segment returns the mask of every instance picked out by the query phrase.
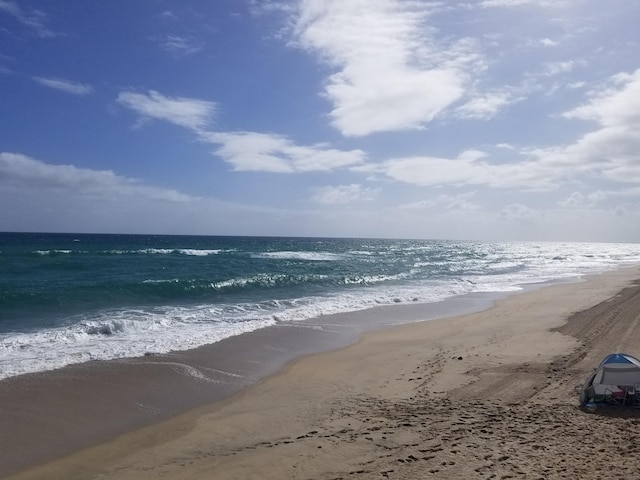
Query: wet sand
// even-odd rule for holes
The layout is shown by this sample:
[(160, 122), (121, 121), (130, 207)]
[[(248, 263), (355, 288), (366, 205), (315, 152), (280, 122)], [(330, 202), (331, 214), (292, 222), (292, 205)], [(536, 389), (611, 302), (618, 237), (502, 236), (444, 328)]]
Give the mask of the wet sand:
[[(640, 416), (634, 412), (612, 415), (588, 414), (578, 409), (576, 388), (606, 354), (620, 350), (640, 357), (640, 287), (632, 281), (640, 277), (640, 269), (634, 268), (588, 277), (588, 281), (550, 286), (501, 299), (489, 310), (366, 333), (355, 345), (293, 360), (281, 371), (220, 401), (204, 405), (202, 391), (192, 391), (195, 384), (206, 390), (213, 382), (195, 382), (169, 368), (126, 362), (127, 373), (112, 370), (116, 401), (94, 413), (118, 421), (132, 412), (140, 419), (140, 405), (152, 407), (159, 398), (174, 397), (174, 411), (155, 412), (140, 422), (136, 430), (11, 477), (18, 479), (81, 479), (212, 478), (221, 479), (450, 478), (640, 478)], [(113, 431), (89, 442), (85, 439), (93, 424), (89, 418), (79, 422), (63, 401), (73, 381), (54, 397), (64, 415), (52, 418), (45, 431), (54, 436), (57, 425), (73, 432), (76, 423), (80, 439), (73, 451), (114, 435)], [(17, 401), (5, 415), (14, 427), (14, 439), (24, 435), (15, 419), (46, 416), (46, 401), (24, 410)], [(147, 369), (163, 371), (148, 399), (130, 399), (130, 391), (138, 392), (140, 379), (154, 376)], [(266, 361), (258, 376), (275, 372), (282, 366)], [(393, 316), (394, 308), (367, 313), (382, 316), (375, 321), (385, 325), (384, 316)], [(0, 455), (15, 448), (7, 434)], [(188, 399), (197, 407), (183, 415), (171, 416), (189, 406)], [(0, 393), (20, 390), (0, 382)], [(347, 344), (358, 329), (340, 338)], [(219, 374), (227, 378), (233, 366)], [(47, 447), (33, 444), (33, 452)], [(328, 345), (313, 345), (321, 351)]]
[(280, 370), (288, 362), (305, 355), (335, 349), (354, 343), (363, 331), (386, 328), (394, 324), (458, 314), (487, 308), (491, 303), (492, 295), (476, 294), (452, 299), (437, 304), (385, 306), (370, 310), (327, 316), (310, 321), (297, 323), (283, 323), (192, 350), (113, 361), (102, 361), (73, 365), (54, 371), (16, 377), (0, 381), (0, 477), (22, 470), (106, 441), (128, 432), (172, 418), (193, 408), (222, 400)]

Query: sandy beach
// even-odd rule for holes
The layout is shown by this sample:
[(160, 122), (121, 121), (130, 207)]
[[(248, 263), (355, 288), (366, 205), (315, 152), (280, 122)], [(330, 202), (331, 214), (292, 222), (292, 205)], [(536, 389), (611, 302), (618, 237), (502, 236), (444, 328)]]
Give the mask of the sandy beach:
[[(147, 419), (141, 427), (96, 445), (7, 477), (14, 479), (337, 479), (490, 478), (553, 479), (640, 478), (640, 411), (619, 412), (610, 415), (582, 412), (578, 407), (576, 388), (607, 353), (622, 351), (640, 357), (640, 269), (632, 268), (591, 276), (580, 282), (551, 285), (500, 299), (489, 309), (456, 317), (414, 323), (366, 333), (353, 345), (292, 360), (283, 367), (271, 364), (268, 368), (280, 371), (247, 388), (240, 387), (229, 396), (157, 422)], [(125, 397), (110, 405), (115, 410), (95, 412), (96, 416), (126, 416)], [(181, 396), (180, 384), (171, 383), (171, 395)], [(176, 411), (189, 405), (177, 401)], [(90, 422), (81, 427), (90, 430)]]

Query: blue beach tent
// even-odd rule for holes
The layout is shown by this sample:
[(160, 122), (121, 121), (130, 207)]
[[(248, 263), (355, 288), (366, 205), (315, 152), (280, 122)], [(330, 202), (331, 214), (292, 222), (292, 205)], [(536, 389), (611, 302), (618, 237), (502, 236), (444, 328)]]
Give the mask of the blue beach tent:
[(594, 407), (612, 405), (640, 406), (640, 360), (630, 355), (622, 353), (614, 353), (605, 357), (594, 372), (589, 376), (580, 392), (580, 406), (590, 406)]

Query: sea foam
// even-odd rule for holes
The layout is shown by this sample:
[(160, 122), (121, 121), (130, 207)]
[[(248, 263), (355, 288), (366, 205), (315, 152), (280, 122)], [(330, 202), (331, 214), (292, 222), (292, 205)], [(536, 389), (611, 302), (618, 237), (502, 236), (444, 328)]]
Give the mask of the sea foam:
[(36, 238), (16, 234), (14, 243), (1, 243), (3, 261), (12, 268), (0, 274), (0, 327), (0, 378), (56, 368), (84, 361), (134, 357), (198, 347), (278, 323), (298, 323), (330, 314), (356, 311), (383, 305), (439, 302), (458, 295), (482, 292), (515, 292), (530, 284), (567, 279), (640, 263), (640, 246), (635, 244), (608, 244), (326, 239), (296, 239), (136, 236), (44, 236)]

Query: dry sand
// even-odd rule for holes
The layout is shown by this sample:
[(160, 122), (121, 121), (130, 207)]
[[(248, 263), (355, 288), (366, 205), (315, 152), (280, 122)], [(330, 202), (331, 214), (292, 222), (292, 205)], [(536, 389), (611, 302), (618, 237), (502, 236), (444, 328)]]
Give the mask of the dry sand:
[(640, 357), (640, 288), (634, 280), (640, 277), (640, 269), (632, 268), (589, 277), (585, 282), (549, 286), (502, 299), (485, 311), (448, 319), (428, 321), (365, 334), (357, 344), (335, 351), (311, 355), (292, 362), (281, 372), (229, 398), (148, 427), (11, 477), (17, 479), (376, 479), (456, 478), (473, 479), (555, 479), (640, 478), (640, 415), (634, 410), (607, 415), (582, 412), (577, 406), (576, 388), (605, 355), (619, 350)]

